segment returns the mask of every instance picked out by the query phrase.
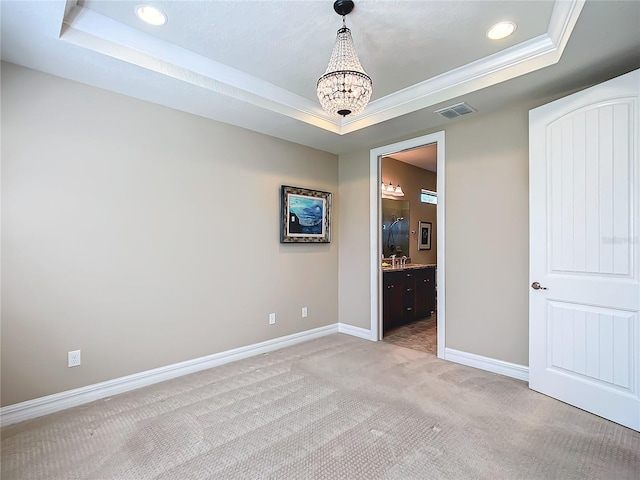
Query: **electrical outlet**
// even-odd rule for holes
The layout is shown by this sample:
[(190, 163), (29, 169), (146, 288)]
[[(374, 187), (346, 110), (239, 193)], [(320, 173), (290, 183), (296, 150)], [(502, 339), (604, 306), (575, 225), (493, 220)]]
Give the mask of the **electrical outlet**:
[(81, 364), (81, 350), (74, 350), (76, 351), (72, 351), (68, 352), (68, 367), (73, 367), (80, 366)]
[(276, 323), (276, 314), (274, 313), (270, 313), (269, 316), (269, 324), (271, 325)]
[(308, 311), (307, 307), (302, 307), (302, 318), (306, 318), (308, 315)]

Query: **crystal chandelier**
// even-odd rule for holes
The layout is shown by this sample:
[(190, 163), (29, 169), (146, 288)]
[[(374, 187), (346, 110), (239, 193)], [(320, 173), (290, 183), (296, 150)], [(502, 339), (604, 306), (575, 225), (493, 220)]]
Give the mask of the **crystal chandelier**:
[(317, 82), (317, 94), (321, 105), (327, 113), (338, 116), (354, 115), (360, 113), (366, 106), (371, 98), (372, 90), (372, 80), (366, 73), (361, 65), (354, 47), (350, 29), (346, 27), (345, 16), (352, 11), (354, 4), (352, 0), (337, 0), (334, 4), (334, 10), (343, 17), (343, 27), (338, 30), (337, 37), (328, 66), (325, 73)]

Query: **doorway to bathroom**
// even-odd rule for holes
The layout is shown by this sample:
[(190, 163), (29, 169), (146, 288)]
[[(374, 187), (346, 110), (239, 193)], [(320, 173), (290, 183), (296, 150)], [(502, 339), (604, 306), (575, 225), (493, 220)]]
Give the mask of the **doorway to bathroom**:
[[(445, 167), (444, 132), (438, 132), (371, 150), (370, 160), (371, 278), (371, 324), (372, 338), (390, 340), (394, 343), (432, 353), (444, 359), (445, 335), (445, 286), (444, 241)], [(420, 170), (404, 180), (396, 173), (406, 168), (417, 168), (431, 171), (433, 185), (415, 178), (421, 177)], [(399, 285), (395, 303), (390, 300), (389, 294), (396, 286), (389, 283), (390, 279), (412, 283)], [(400, 322), (391, 326), (388, 322), (390, 308), (402, 317)], [(397, 169), (383, 169), (383, 161), (388, 162), (400, 161)], [(422, 205), (429, 202), (428, 193), (437, 195), (437, 204)], [(429, 300), (431, 296), (424, 287), (429, 286), (427, 282), (432, 282), (433, 304)], [(420, 163), (420, 158), (425, 160), (427, 156), (431, 157), (429, 166)], [(409, 244), (401, 243), (399, 239), (407, 239)], [(384, 317), (388, 318), (385, 333)], [(404, 195), (396, 195), (399, 189)], [(390, 215), (397, 218), (385, 218)]]
[(437, 144), (431, 144), (392, 154), (381, 159), (382, 191), (382, 278), (382, 328), (384, 341), (437, 356), (437, 307), (436, 284), (437, 258)]

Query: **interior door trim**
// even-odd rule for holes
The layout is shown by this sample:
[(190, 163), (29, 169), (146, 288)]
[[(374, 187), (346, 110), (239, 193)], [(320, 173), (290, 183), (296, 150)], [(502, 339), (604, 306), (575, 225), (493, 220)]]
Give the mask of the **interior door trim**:
[(445, 284), (445, 157), (445, 131), (434, 133), (376, 148), (370, 151), (370, 250), (371, 254), (370, 263), (370, 288), (371, 336), (372, 340), (382, 340), (382, 271), (381, 262), (382, 242), (380, 225), (381, 213), (381, 158), (398, 152), (437, 143), (437, 191), (438, 195), (437, 216), (437, 357), (445, 359)]

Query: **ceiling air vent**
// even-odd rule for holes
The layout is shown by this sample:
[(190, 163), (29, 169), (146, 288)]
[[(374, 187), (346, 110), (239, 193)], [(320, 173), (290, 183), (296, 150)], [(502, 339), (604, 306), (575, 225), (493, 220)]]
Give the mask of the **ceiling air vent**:
[(434, 112), (446, 118), (451, 119), (464, 115), (475, 112), (477, 111), (465, 103), (463, 102), (457, 104), (445, 107)]

